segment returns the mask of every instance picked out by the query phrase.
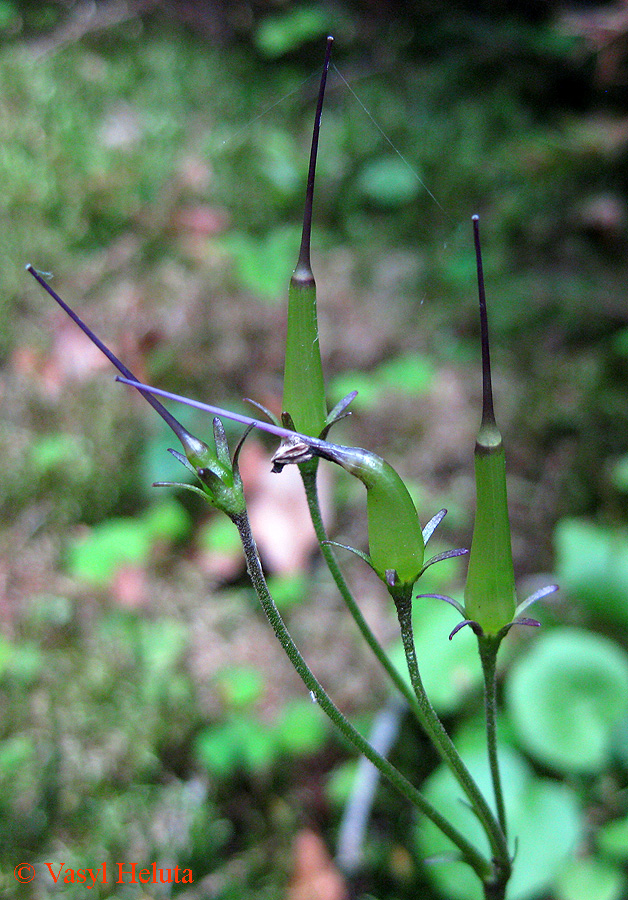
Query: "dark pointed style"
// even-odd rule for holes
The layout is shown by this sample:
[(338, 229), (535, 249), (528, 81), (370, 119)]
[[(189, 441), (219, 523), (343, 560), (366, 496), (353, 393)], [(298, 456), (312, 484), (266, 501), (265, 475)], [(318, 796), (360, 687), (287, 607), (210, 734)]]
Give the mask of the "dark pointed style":
[(324, 383), (318, 333), (315, 280), (312, 272), (310, 255), (314, 189), (318, 146), (326, 82), (331, 59), (333, 39), (330, 35), (327, 40), (326, 52), (320, 84), (312, 138), (305, 201), (301, 244), (296, 267), (290, 281), (284, 383), (283, 410), (290, 414), (297, 430), (314, 437), (319, 436), (325, 425), (327, 414)]
[[(26, 269), (84, 333), (89, 339), (110, 361), (119, 372), (126, 378), (134, 382), (138, 381), (133, 374), (97, 336), (83, 321), (78, 315), (53, 289), (43, 277), (32, 265), (28, 264)], [(189, 433), (173, 415), (150, 393), (138, 388), (142, 395), (169, 426), (181, 442), (187, 456), (193, 464), (202, 466), (205, 462), (207, 454), (211, 452), (206, 444)]]

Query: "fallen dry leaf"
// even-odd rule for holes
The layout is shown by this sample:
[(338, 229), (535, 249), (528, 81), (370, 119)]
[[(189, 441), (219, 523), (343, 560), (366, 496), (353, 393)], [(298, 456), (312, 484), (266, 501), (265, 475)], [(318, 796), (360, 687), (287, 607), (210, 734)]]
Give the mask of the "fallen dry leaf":
[[(286, 466), (281, 473), (271, 473), (270, 453), (257, 442), (249, 441), (244, 446), (241, 457), (241, 470), (246, 492), (250, 522), (264, 565), (268, 571), (280, 574), (287, 574), (304, 571), (317, 547), (317, 540), (310, 518), (301, 477), (296, 466)], [(328, 522), (330, 487), (330, 473), (328, 467), (320, 466), (318, 483), (320, 500), (324, 518)]]
[(317, 833), (310, 829), (304, 829), (296, 835), (294, 847), (294, 863), (293, 874), (287, 891), (286, 900), (346, 900), (348, 893), (344, 880), (336, 868), (323, 841)]

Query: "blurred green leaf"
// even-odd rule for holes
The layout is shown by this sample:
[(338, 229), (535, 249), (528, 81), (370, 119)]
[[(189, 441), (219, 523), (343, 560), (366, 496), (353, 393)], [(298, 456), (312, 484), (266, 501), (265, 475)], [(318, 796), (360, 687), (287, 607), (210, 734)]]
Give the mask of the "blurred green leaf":
[(514, 665), (506, 684), (507, 707), (523, 747), (542, 763), (563, 772), (594, 773), (600, 771), (609, 761), (612, 733), (628, 710), (628, 655), (608, 638), (571, 628), (560, 628), (542, 635)]
[(31, 741), (27, 736), (18, 734), (4, 741), (0, 742), (0, 778), (2, 779), (15, 777), (20, 772), (30, 763), (35, 759), (36, 751)]
[(613, 486), (619, 491), (625, 494), (628, 494), (628, 455), (624, 455), (612, 464), (610, 475)]
[(65, 434), (40, 435), (29, 447), (29, 463), (37, 474), (46, 475), (58, 468), (70, 464), (84, 468), (89, 468), (89, 462), (84, 460), (85, 452), (84, 442), (71, 435)]
[(261, 23), (254, 36), (254, 40), (258, 49), (268, 58), (275, 58), (298, 48), (304, 43), (326, 35), (328, 26), (329, 14), (324, 8), (317, 6), (304, 6), (295, 8), (288, 8), (283, 14), (266, 17)]
[(223, 552), (230, 553), (239, 551), (241, 547), (240, 537), (236, 527), (230, 519), (223, 515), (214, 515), (198, 529), (197, 540), (200, 548), (209, 551)]
[(204, 729), (195, 739), (195, 753), (200, 762), (215, 777), (226, 778), (240, 771), (258, 772), (267, 769), (276, 758), (277, 746), (274, 732), (265, 728), (256, 720), (241, 715), (222, 724)]
[(355, 760), (348, 760), (334, 768), (330, 774), (326, 785), (325, 794), (329, 801), (338, 809), (343, 809), (348, 801), (350, 797), (355, 784), (356, 775), (358, 770), (358, 762)]
[(220, 243), (233, 257), (237, 276), (242, 285), (262, 299), (268, 301), (276, 301), (287, 297), (289, 281), (296, 262), (300, 240), (298, 228), (290, 226), (276, 228), (263, 238), (259, 238), (240, 232), (234, 232), (221, 239)]
[(13, 645), (2, 635), (0, 635), (0, 678), (9, 667), (14, 652)]
[(259, 670), (253, 667), (240, 665), (227, 667), (215, 676), (215, 683), (226, 704), (232, 708), (244, 709), (253, 705), (261, 697), (264, 687), (264, 679)]
[(628, 533), (624, 530), (614, 529), (580, 519), (563, 519), (557, 524), (554, 537), (556, 552), (556, 563), (557, 579), (564, 590), (573, 600), (583, 603), (592, 614), (604, 621), (611, 621), (628, 626)]
[[(517, 839), (517, 850), (514, 862), (513, 875), (508, 887), (508, 900), (533, 900), (546, 892), (564, 866), (575, 846), (582, 829), (581, 814), (577, 797), (567, 786), (535, 776), (522, 758), (512, 748), (504, 747), (500, 750), (500, 763), (509, 830)], [(424, 782), (423, 789), (426, 797), (476, 846), (490, 855), (487, 839), (473, 812), (464, 801), (459, 787), (448, 769), (443, 764)], [(428, 866), (425, 870), (428, 877), (447, 900), (482, 900), (483, 891), (475, 875), (467, 865), (456, 861), (442, 861), (437, 864)], [(421, 819), (415, 832), (420, 858), (447, 857), (455, 848), (428, 819)], [(485, 797), (493, 796), (485, 750), (462, 755)]]
[(340, 399), (356, 389), (358, 394), (350, 408), (367, 410), (389, 399), (392, 394), (396, 393), (420, 396), (432, 387), (436, 373), (434, 362), (421, 353), (411, 353), (398, 356), (381, 364), (368, 373), (348, 370), (332, 379), (329, 386), (329, 393), (335, 399)]
[(618, 869), (597, 859), (589, 858), (573, 860), (559, 878), (556, 887), (556, 900), (602, 900), (621, 900), (625, 897), (626, 879), (624, 874)]
[(74, 577), (82, 579), (96, 585), (104, 586), (109, 582), (119, 568), (127, 564), (142, 564), (148, 561), (152, 545), (151, 537), (142, 520), (130, 518), (116, 518), (101, 523), (95, 526), (85, 535), (73, 539), (68, 548), (66, 562), (68, 572)]
[(142, 662), (147, 672), (157, 676), (169, 675), (174, 666), (178, 663), (189, 641), (188, 629), (182, 623), (176, 620), (163, 617), (154, 621), (143, 621), (139, 622), (138, 636), (139, 646)]
[(282, 711), (278, 719), (273, 726), (278, 746), (281, 750), (290, 754), (306, 754), (316, 752), (324, 743), (328, 735), (327, 721), (319, 709), (316, 703), (306, 700), (295, 700), (288, 704)]
[(600, 827), (595, 836), (595, 842), (601, 854), (612, 861), (624, 864), (628, 861), (628, 816), (608, 822)]
[(302, 572), (269, 576), (268, 581), (269, 589), (279, 610), (283, 612), (297, 605), (307, 599), (308, 595), (308, 579), (306, 574)]
[(188, 514), (181, 504), (174, 499), (170, 498), (152, 504), (141, 518), (144, 526), (150, 539), (154, 541), (161, 541), (172, 542), (180, 540), (188, 536), (191, 528), (191, 520)]
[(362, 197), (372, 203), (385, 208), (395, 208), (406, 205), (415, 200), (422, 188), (417, 176), (402, 159), (395, 155), (389, 155), (369, 161), (360, 171), (357, 181), (357, 187)]
[(0, 30), (7, 31), (19, 26), (21, 19), (16, 5), (10, 0), (3, 0), (0, 3)]

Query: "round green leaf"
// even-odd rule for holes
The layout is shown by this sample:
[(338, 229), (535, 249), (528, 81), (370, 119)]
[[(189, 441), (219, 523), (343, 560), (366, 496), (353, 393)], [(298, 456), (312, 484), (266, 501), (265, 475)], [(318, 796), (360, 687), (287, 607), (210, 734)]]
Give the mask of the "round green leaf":
[(595, 859), (577, 859), (561, 874), (556, 891), (556, 900), (615, 900), (622, 900), (625, 896), (626, 879), (622, 872), (610, 865)]
[(516, 663), (507, 682), (506, 698), (509, 712), (521, 743), (537, 760), (560, 771), (590, 773), (600, 771), (608, 762), (613, 731), (628, 709), (628, 657), (623, 650), (606, 638), (577, 629), (563, 628), (547, 633), (534, 643), (529, 652)]
[(628, 536), (625, 532), (578, 519), (564, 519), (558, 523), (554, 536), (557, 559), (557, 580), (570, 597), (584, 604), (591, 613), (604, 620), (628, 625)]
[[(511, 846), (517, 845), (512, 878), (508, 886), (507, 900), (531, 900), (547, 889), (564, 866), (578, 839), (581, 827), (580, 812), (576, 795), (566, 786), (535, 776), (520, 755), (510, 748), (504, 747), (499, 754)], [(421, 858), (437, 858), (439, 862), (426, 866), (426, 873), (438, 891), (449, 900), (483, 900), (482, 887), (472, 870), (464, 863), (448, 859), (457, 852), (449, 840), (428, 820), (422, 817), (417, 825), (416, 840)], [(461, 791), (447, 767), (441, 765), (424, 783), (423, 790), (428, 800), (450, 820), (474, 845), (490, 856), (488, 843), (480, 823), (461, 795)], [(493, 796), (485, 749), (463, 754), (466, 764), (485, 796)]]

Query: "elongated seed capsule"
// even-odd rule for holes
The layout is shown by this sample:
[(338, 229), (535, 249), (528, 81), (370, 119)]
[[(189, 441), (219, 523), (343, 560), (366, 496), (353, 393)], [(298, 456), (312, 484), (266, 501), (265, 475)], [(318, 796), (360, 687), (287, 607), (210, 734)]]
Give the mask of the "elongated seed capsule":
[(359, 448), (328, 444), (324, 450), (318, 450), (317, 454), (338, 464), (362, 481), (367, 491), (367, 517), (369, 552), (373, 567), (381, 578), (390, 585), (390, 573), (395, 573), (399, 582), (413, 584), (417, 579), (423, 567), (425, 545), (417, 512), (411, 497), (402, 479), (390, 464), (375, 454)]
[(289, 291), (287, 332), (284, 377), (283, 410), (290, 414), (297, 430), (307, 435), (318, 436), (324, 427), (327, 414), (324, 383), (319, 342), (316, 301), (316, 287), (310, 263), (310, 251), (313, 199), (317, 152), (326, 80), (331, 58), (333, 39), (329, 36), (321, 79), (312, 140), (305, 202), (302, 237), (298, 261), (290, 282)]
[(479, 218), (474, 216), (473, 221), (478, 277), (483, 373), (483, 399), (482, 418), (475, 449), (476, 513), (465, 592), (465, 614), (468, 619), (478, 623), (486, 635), (495, 635), (515, 618), (516, 598), (510, 527), (508, 512), (504, 448), (494, 415), (486, 305), (479, 233)]

